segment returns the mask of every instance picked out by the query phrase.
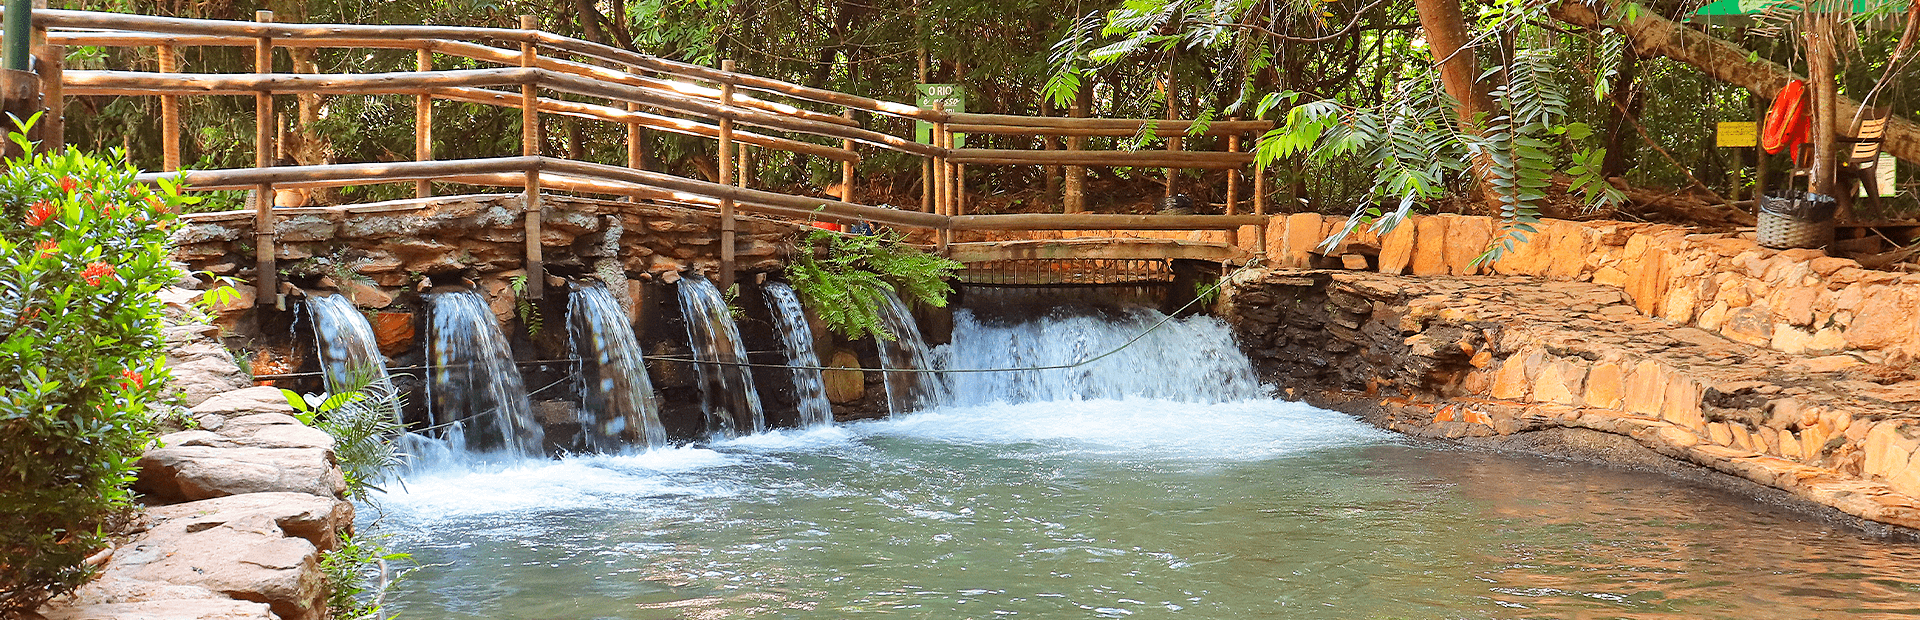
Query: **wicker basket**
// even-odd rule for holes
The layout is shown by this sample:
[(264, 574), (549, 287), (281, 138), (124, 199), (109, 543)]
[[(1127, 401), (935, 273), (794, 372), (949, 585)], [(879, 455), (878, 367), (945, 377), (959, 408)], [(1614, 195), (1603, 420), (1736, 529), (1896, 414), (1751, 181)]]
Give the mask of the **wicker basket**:
[(1831, 242), (1834, 232), (1833, 221), (1829, 219), (1824, 221), (1811, 221), (1775, 214), (1762, 210), (1757, 216), (1756, 242), (1761, 246), (1778, 249), (1803, 248), (1816, 248), (1824, 246)]

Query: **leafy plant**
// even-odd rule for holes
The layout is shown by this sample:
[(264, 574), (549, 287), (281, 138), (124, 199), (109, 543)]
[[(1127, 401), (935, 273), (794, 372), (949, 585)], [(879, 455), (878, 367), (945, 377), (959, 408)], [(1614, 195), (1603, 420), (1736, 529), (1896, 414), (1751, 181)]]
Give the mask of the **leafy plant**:
[(410, 568), (389, 577), (387, 562), (410, 559), (410, 554), (389, 552), (377, 537), (371, 540), (363, 536), (343, 535), (338, 548), (321, 555), (320, 566), (329, 589), (328, 612), (331, 620), (377, 620), (381, 618), (384, 596), (397, 583), (417, 568)]
[[(181, 274), (168, 260), (167, 237), (176, 224), (176, 212), (189, 202), (170, 182), (153, 189), (134, 181), (135, 170), (117, 150), (103, 157), (69, 149), (10, 160), (0, 179), (0, 456), (0, 568), (0, 616), (14, 617), (80, 585), (93, 570), (81, 562), (105, 544), (108, 533), (133, 504), (129, 488), (137, 455), (149, 443), (168, 375), (161, 349), (162, 303), (156, 293)], [(17, 132), (9, 138), (26, 153), (35, 149)]]
[(850, 339), (870, 335), (877, 339), (892, 340), (895, 336), (886, 329), (881, 320), (879, 307), (889, 303), (887, 292), (899, 292), (901, 297), (914, 299), (942, 308), (952, 290), (947, 278), (961, 267), (960, 263), (924, 252), (903, 243), (897, 234), (890, 232), (874, 235), (840, 235), (816, 229), (803, 237), (786, 272), (793, 289), (808, 307), (813, 308), (832, 330)]
[(515, 294), (515, 306), (517, 314), (527, 328), (529, 337), (537, 337), (543, 327), (543, 320), (538, 308), (526, 295), (527, 287), (527, 275), (518, 275), (510, 278), (509, 283), (510, 288)]
[(390, 381), (372, 372), (358, 372), (342, 378), (339, 390), (327, 395), (303, 395), (283, 388), (283, 394), (296, 411), (295, 417), (303, 423), (323, 431), (334, 437), (336, 458), (342, 469), (352, 497), (365, 498), (368, 490), (380, 490), (376, 484), (404, 462), (405, 456), (397, 451), (394, 441), (404, 430), (400, 418), (402, 399)]

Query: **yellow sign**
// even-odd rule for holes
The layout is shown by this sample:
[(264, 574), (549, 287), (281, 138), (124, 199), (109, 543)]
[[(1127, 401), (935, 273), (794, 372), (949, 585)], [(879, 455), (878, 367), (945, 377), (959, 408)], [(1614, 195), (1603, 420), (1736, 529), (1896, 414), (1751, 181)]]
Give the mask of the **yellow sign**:
[(1720, 122), (1717, 127), (1716, 142), (1716, 147), (1747, 148), (1756, 147), (1758, 130), (1756, 122)]

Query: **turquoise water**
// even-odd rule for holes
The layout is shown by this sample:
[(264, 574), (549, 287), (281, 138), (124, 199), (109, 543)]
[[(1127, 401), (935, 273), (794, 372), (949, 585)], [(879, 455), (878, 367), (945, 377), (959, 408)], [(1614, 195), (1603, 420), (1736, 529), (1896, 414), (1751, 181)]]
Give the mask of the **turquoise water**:
[(416, 474), (382, 502), (385, 517), (362, 515), (423, 565), (394, 594), (391, 607), (407, 618), (845, 618), (871, 615), (912, 618), (1743, 618), (1887, 617), (1920, 614), (1920, 547), (1868, 539), (1734, 496), (1645, 474), (1412, 444), (1337, 414), (1270, 399), (1208, 404), (1132, 399), (949, 407), (907, 416), (803, 432), (776, 432), (703, 447)]

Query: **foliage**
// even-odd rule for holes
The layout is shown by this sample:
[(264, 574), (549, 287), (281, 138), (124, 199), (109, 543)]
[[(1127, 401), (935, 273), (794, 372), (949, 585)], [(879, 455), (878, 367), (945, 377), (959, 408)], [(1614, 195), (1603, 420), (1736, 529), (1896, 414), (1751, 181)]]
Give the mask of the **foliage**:
[(510, 278), (509, 283), (511, 289), (515, 295), (515, 304), (516, 312), (528, 332), (528, 337), (537, 337), (543, 327), (543, 319), (539, 309), (527, 295), (527, 275), (518, 275)]
[(305, 424), (326, 432), (335, 439), (335, 454), (349, 487), (348, 496), (365, 499), (369, 490), (381, 490), (375, 485), (404, 462), (404, 455), (397, 451), (394, 441), (404, 430), (400, 419), (402, 398), (391, 382), (371, 371), (354, 373), (342, 379), (342, 384), (335, 393), (324, 395), (302, 395), (283, 388), (282, 393), (296, 410), (295, 417)]
[[(176, 223), (175, 211), (189, 202), (164, 182), (157, 190), (134, 182), (135, 171), (117, 151), (102, 157), (72, 149), (12, 160), (0, 178), (0, 481), (0, 587), (0, 617), (26, 612), (85, 581), (91, 570), (80, 562), (106, 543), (106, 534), (133, 504), (129, 489), (136, 457), (148, 443), (168, 376), (161, 350), (162, 303), (156, 293), (182, 274), (168, 260), (166, 239)], [(29, 153), (33, 148), (16, 133), (11, 139)]]
[(832, 330), (850, 339), (871, 335), (877, 339), (890, 340), (896, 338), (882, 323), (878, 308), (889, 303), (886, 293), (897, 291), (903, 299), (912, 299), (943, 308), (952, 289), (947, 280), (961, 265), (957, 262), (921, 251), (902, 242), (896, 233), (889, 232), (873, 235), (842, 235), (815, 229), (802, 239), (786, 272), (793, 289), (805, 304), (816, 311)]
[(383, 617), (382, 610), (385, 593), (414, 569), (405, 570), (389, 578), (387, 562), (410, 559), (410, 554), (389, 552), (377, 537), (371, 540), (363, 536), (342, 535), (339, 548), (322, 554), (320, 566), (329, 589), (328, 612), (330, 620), (378, 620)]

